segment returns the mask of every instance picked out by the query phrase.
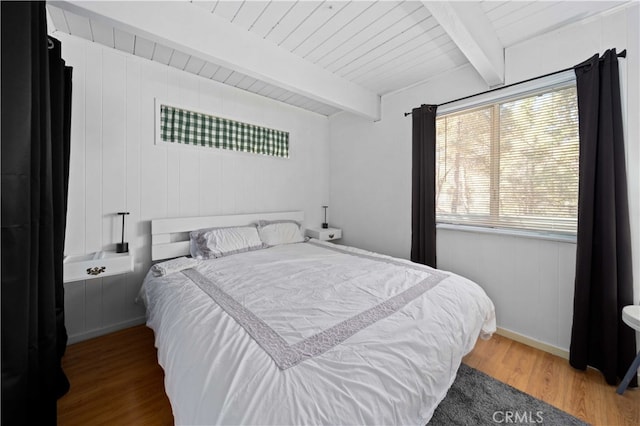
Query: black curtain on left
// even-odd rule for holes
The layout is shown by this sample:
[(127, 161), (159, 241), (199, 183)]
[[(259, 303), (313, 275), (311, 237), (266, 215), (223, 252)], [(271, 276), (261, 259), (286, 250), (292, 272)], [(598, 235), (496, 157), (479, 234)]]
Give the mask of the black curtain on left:
[(68, 391), (69, 383), (61, 367), (61, 360), (67, 341), (64, 319), (64, 292), (62, 272), (67, 199), (70, 137), (71, 70), (60, 57), (60, 43), (47, 36), (45, 2), (1, 2), (1, 118), (2, 122), (1, 143), (2, 190), (1, 195), (1, 249), (2, 284), (1, 293), (2, 363), (2, 425), (56, 424), (56, 399)]
[(437, 105), (423, 105), (412, 110), (412, 212), (411, 261), (424, 264), (436, 268), (436, 131), (436, 115)]

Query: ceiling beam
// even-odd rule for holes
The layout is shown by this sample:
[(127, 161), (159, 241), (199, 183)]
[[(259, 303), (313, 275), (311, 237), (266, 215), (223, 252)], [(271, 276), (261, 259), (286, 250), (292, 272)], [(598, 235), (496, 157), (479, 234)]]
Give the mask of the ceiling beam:
[(227, 21), (188, 2), (140, 2), (116, 1), (112, 2), (76, 1), (51, 1), (50, 4), (76, 14), (111, 25), (115, 28), (132, 33), (199, 58), (228, 68), (257, 79), (343, 110), (374, 120), (380, 120), (380, 96), (373, 92), (334, 74)]
[(504, 48), (498, 38), (493, 27), (478, 2), (460, 2), (422, 1), (424, 5), (438, 22), (490, 87), (504, 84)]

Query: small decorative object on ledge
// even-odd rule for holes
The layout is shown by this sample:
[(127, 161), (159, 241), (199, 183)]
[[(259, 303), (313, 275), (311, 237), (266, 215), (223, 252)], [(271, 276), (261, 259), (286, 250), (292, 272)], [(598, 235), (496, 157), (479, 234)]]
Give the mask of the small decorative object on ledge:
[(87, 268), (86, 273), (87, 271), (87, 274), (96, 276), (97, 275), (106, 271), (106, 267), (104, 266), (100, 267)]
[(218, 148), (266, 155), (287, 158), (289, 157), (289, 133), (287, 132), (236, 121), (171, 106), (161, 103), (159, 113), (159, 129), (161, 141), (212, 148)]
[(121, 243), (117, 243), (116, 248), (116, 253), (126, 253), (129, 251), (128, 248), (128, 242), (124, 242), (125, 226), (125, 216), (131, 214), (128, 212), (118, 212), (117, 214), (122, 216), (122, 238)]
[(328, 206), (324, 205), (326, 206), (322, 206), (324, 210), (324, 222), (322, 223), (322, 227), (323, 229), (327, 229), (328, 228), (327, 215), (327, 210)]

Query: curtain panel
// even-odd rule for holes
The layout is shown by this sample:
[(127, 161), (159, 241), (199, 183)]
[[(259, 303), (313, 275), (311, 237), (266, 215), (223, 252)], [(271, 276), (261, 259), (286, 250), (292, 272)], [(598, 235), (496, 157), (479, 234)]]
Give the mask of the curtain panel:
[(69, 168), (71, 70), (60, 57), (60, 43), (47, 37), (45, 2), (1, 2), (2, 100), (2, 138), (1, 145), (2, 189), (1, 197), (2, 267), (1, 321), (2, 335), (2, 424), (12, 425), (57, 424), (57, 398), (68, 391), (69, 384), (60, 365), (67, 341), (64, 319), (63, 257)]
[(437, 105), (421, 105), (421, 107), (412, 109), (412, 212), (411, 261), (424, 264), (436, 268), (436, 177), (435, 173), (436, 163), (436, 115)]
[[(601, 59), (596, 55), (575, 67), (578, 100), (580, 155), (577, 249), (574, 306), (570, 353), (570, 363), (573, 367), (584, 370), (589, 365), (601, 370), (608, 384), (615, 385), (618, 378), (622, 378), (635, 356), (635, 332), (621, 321), (622, 308), (633, 303), (631, 246), (619, 76), (617, 55), (614, 49), (607, 51)], [(630, 386), (638, 386), (635, 376)]]
[(287, 158), (289, 157), (289, 133), (286, 132), (191, 111), (162, 104), (160, 108), (160, 136), (162, 141), (213, 148), (219, 148)]

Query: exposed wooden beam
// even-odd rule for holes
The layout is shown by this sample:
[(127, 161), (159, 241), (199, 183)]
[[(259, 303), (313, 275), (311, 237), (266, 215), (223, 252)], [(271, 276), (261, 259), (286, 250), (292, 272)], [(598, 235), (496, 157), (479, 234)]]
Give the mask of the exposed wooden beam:
[(375, 120), (380, 120), (380, 96), (373, 92), (336, 75), (210, 13), (203, 13), (202, 9), (188, 2), (131, 2), (54, 1), (49, 3), (70, 12), (109, 24), (115, 28), (132, 33), (172, 48), (236, 71), (262, 81), (305, 96), (320, 102)]
[(490, 87), (504, 84), (504, 48), (498, 38), (489, 20), (478, 2), (441, 2), (423, 1), (424, 5), (456, 44)]

